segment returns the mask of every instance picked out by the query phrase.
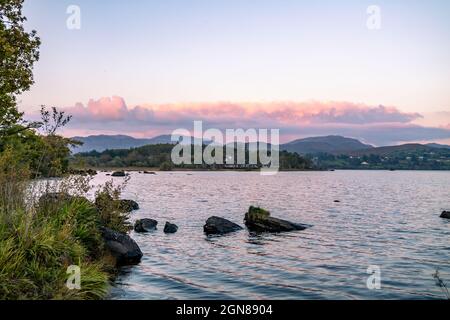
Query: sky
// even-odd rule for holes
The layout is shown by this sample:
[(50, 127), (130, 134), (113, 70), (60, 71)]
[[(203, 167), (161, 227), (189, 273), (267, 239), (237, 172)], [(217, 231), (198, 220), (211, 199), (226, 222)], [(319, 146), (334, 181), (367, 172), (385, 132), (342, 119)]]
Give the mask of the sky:
[[(346, 135), (377, 145), (432, 141), (450, 143), (450, 1), (395, 0), (385, 1), (371, 0), (317, 1), (287, 0), (95, 0), (25, 0), (24, 14), (28, 17), (27, 28), (37, 30), (42, 40), (41, 57), (35, 68), (35, 86), (19, 98), (21, 109), (32, 117), (40, 105), (55, 106), (73, 114), (75, 120), (64, 130), (64, 135), (126, 134), (138, 137), (148, 137), (168, 133), (177, 128), (192, 129), (194, 120), (203, 120), (206, 126), (222, 129), (231, 128), (279, 128), (284, 141), (306, 136), (332, 134)], [(68, 5), (77, 5), (80, 9), (80, 29), (67, 29)], [(371, 16), (366, 10), (374, 4), (380, 9), (380, 29), (369, 29), (366, 22)]]

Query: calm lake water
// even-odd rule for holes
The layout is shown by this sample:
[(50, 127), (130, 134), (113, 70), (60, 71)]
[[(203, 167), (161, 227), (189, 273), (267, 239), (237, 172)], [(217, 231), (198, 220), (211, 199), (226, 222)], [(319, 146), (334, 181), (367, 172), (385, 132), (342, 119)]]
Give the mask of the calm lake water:
[[(443, 279), (450, 282), (450, 221), (439, 218), (441, 211), (450, 208), (450, 172), (394, 171), (336, 171), (332, 172), (286, 172), (267, 177), (255, 172), (179, 172), (142, 175), (134, 172), (122, 197), (137, 200), (142, 208), (132, 213), (132, 221), (141, 218), (152, 218), (159, 221), (158, 231), (146, 234), (130, 233), (145, 253), (141, 264), (123, 269), (111, 294), (111, 299), (440, 299), (446, 297), (431, 276), (438, 267)], [(220, 237), (205, 237), (202, 228), (207, 218), (214, 215), (224, 217), (243, 226), (243, 217), (250, 205), (261, 206), (271, 211), (273, 216), (312, 225), (310, 229), (291, 233), (252, 235), (246, 230)], [(381, 290), (368, 290), (366, 283), (368, 277), (367, 270), (370, 265), (379, 266), (381, 273)], [(162, 230), (166, 220), (179, 225), (178, 233), (166, 236)], [(94, 179), (100, 183), (110, 178), (101, 173)]]

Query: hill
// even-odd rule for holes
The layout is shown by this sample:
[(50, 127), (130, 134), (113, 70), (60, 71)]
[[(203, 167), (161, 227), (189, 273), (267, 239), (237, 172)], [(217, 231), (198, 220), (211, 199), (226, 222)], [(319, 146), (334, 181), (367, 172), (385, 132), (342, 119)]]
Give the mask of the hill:
[(425, 145), (431, 147), (435, 148), (446, 149), (450, 149), (450, 145), (439, 144), (435, 143), (429, 143)]
[[(83, 142), (82, 146), (72, 148), (72, 152), (75, 154), (80, 153), (84, 153), (93, 151), (102, 152), (106, 150), (116, 150), (129, 149), (141, 147), (146, 145), (169, 144), (175, 144), (171, 139), (171, 135), (162, 135), (151, 138), (147, 138), (141, 139), (125, 135), (91, 135), (93, 136), (81, 137), (74, 137), (71, 139)], [(209, 142), (205, 140), (204, 144), (209, 144)], [(195, 143), (199, 141), (198, 139), (194, 139)]]
[(324, 136), (322, 137), (312, 137), (296, 140), (280, 146), (280, 149), (291, 152), (296, 152), (300, 154), (316, 154), (320, 153), (339, 154), (346, 153), (357, 150), (363, 150), (373, 148), (373, 146), (365, 144), (356, 139), (339, 136)]
[(423, 153), (431, 153), (437, 151), (436, 148), (430, 147), (426, 145), (418, 144), (402, 144), (404, 145), (392, 146), (387, 146), (354, 151), (345, 153), (346, 154), (354, 156), (374, 155), (383, 156), (391, 156), (395, 154), (404, 153), (416, 154)]

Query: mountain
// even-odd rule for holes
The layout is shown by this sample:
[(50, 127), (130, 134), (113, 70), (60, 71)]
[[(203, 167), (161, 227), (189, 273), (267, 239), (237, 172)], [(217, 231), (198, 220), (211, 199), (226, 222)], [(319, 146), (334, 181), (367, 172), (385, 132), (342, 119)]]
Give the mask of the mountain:
[(143, 146), (150, 143), (150, 139), (139, 139), (124, 135), (92, 135), (94, 136), (82, 137), (76, 137), (70, 138), (77, 141), (83, 142), (83, 145), (72, 148), (72, 153), (77, 153), (88, 152), (96, 150), (96, 151), (101, 152), (108, 149), (126, 149), (138, 147)]
[[(146, 145), (167, 144), (172, 144), (176, 143), (171, 140), (171, 135), (162, 135), (147, 139), (143, 139), (135, 138), (130, 136), (122, 135), (94, 135), (86, 137), (72, 137), (71, 139), (83, 142), (83, 145), (72, 148), (73, 154), (93, 151), (102, 152), (106, 150), (127, 149), (136, 148), (141, 147)], [(199, 139), (195, 138), (193, 143), (199, 143)], [(209, 144), (210, 142), (205, 140), (204, 143)], [(193, 137), (186, 137), (189, 138)]]
[(418, 144), (402, 144), (404, 145), (391, 146), (387, 146), (367, 149), (361, 150), (357, 150), (347, 153), (348, 155), (357, 156), (362, 156), (366, 155), (367, 156), (371, 155), (384, 156), (390, 156), (395, 155), (400, 153), (407, 154), (405, 153), (412, 154), (416, 154), (431, 153), (436, 151), (436, 148), (431, 147), (426, 145)]
[(445, 149), (450, 149), (450, 145), (446, 145), (434, 143), (429, 143), (427, 144), (426, 145), (426, 146), (434, 148)]
[(339, 136), (323, 136), (321, 137), (312, 137), (296, 140), (280, 146), (280, 150), (292, 152), (296, 152), (300, 154), (310, 154), (325, 153), (336, 154), (352, 152), (352, 151), (369, 149), (373, 148), (373, 146), (365, 144), (356, 139)]

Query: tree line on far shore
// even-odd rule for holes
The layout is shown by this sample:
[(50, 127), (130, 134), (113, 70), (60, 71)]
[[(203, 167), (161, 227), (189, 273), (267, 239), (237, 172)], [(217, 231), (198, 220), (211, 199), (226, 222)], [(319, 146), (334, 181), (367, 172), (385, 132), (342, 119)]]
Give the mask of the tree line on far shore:
[[(177, 165), (172, 162), (171, 157), (174, 144), (155, 144), (136, 148), (107, 150), (100, 152), (94, 151), (72, 155), (70, 162), (71, 166), (76, 167), (109, 168), (128, 168), (133, 167), (140, 168), (158, 168), (161, 170), (184, 169), (192, 169), (213, 170), (230, 169), (247, 170), (258, 169), (263, 167), (257, 151), (251, 151), (247, 144), (244, 151), (245, 157), (245, 163), (240, 164), (237, 160), (239, 152), (239, 148), (235, 146), (234, 151), (235, 160), (227, 165), (227, 152), (226, 147), (223, 147), (223, 158), (220, 164), (206, 164), (204, 160), (202, 164), (194, 164), (194, 146), (190, 145), (191, 151), (191, 162)], [(303, 157), (298, 154), (285, 151), (279, 151), (279, 164), (280, 170), (309, 170), (314, 169), (314, 165), (309, 157)], [(255, 164), (249, 161), (253, 156), (257, 160)], [(203, 145), (203, 152), (207, 146)], [(213, 150), (212, 156), (216, 156)], [(270, 150), (267, 154), (270, 155)]]

